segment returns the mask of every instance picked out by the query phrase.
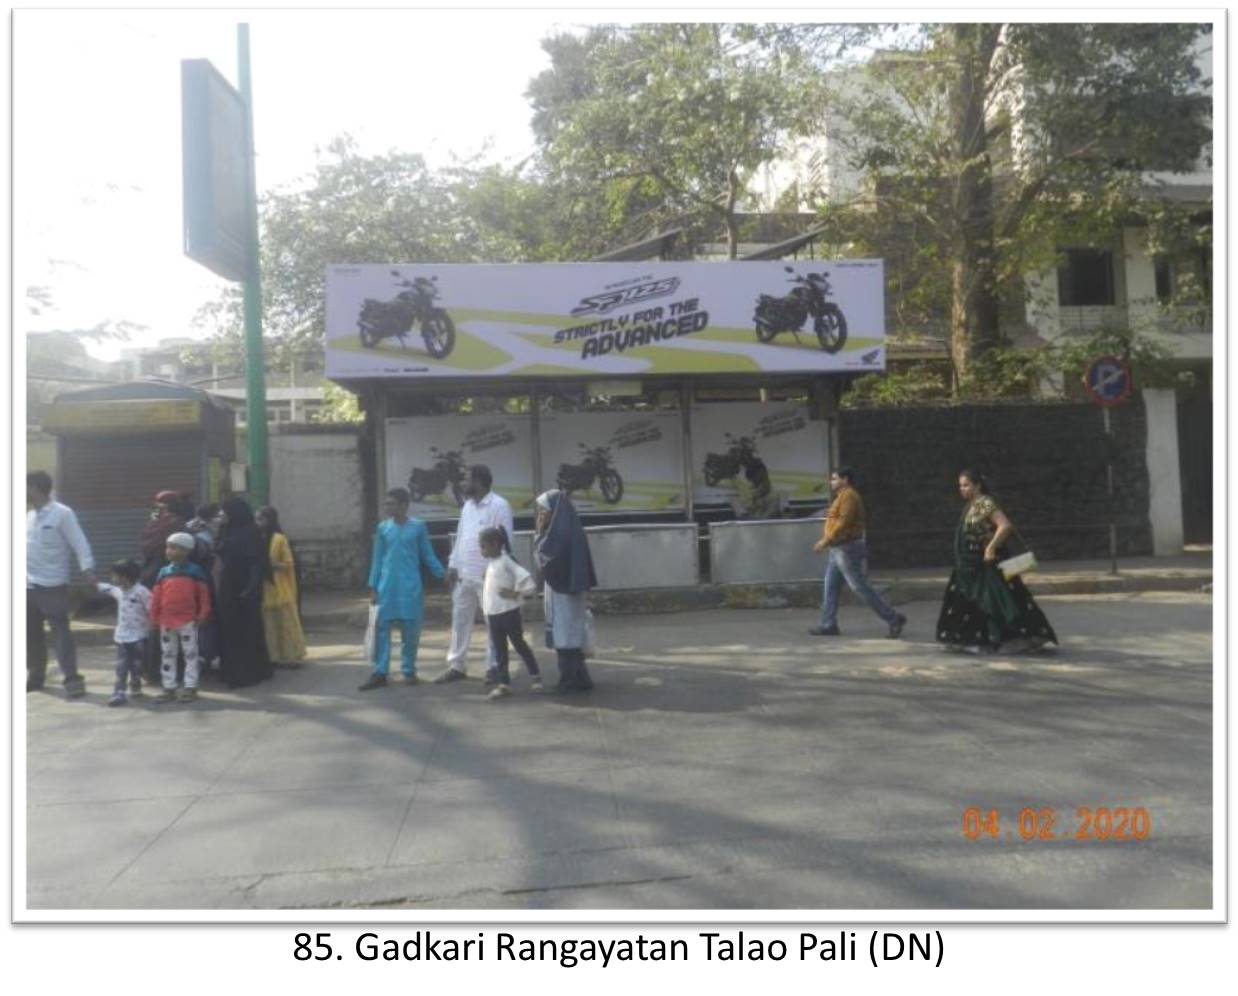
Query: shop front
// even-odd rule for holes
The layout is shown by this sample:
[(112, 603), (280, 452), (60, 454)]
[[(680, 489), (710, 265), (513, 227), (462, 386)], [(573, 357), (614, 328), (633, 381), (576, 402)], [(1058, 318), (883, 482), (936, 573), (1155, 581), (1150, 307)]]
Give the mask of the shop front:
[(149, 516), (153, 495), (162, 489), (189, 494), (198, 502), (216, 501), (234, 490), (244, 490), (244, 466), (236, 462), (234, 416), (225, 403), (198, 389), (160, 381), (139, 381), (60, 394), (43, 418), (43, 428), (57, 438), (57, 474), (54, 493), (75, 510), (100, 565), (137, 555), (138, 537)]

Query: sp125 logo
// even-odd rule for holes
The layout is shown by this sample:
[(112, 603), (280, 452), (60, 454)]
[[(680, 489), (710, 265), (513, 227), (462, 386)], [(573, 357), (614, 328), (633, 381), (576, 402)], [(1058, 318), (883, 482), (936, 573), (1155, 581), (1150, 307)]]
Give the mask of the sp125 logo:
[(605, 314), (615, 308), (673, 294), (680, 285), (680, 277), (671, 277), (655, 281), (643, 283), (582, 298), (580, 302), (570, 313), (574, 316), (581, 316), (593, 313)]

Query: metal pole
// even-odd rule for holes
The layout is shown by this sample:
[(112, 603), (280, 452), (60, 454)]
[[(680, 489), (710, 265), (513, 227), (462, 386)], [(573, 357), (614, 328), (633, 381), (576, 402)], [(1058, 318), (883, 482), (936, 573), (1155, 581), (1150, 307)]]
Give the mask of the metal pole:
[(239, 90), (245, 113), (246, 208), (248, 236), (246, 251), (246, 271), (243, 292), (244, 317), (248, 455), (249, 459), (249, 494), (252, 500), (265, 505), (269, 499), (268, 459), (264, 360), (263, 351), (261, 285), (254, 157), (252, 98), (248, 24), (238, 24), (238, 40)]
[(540, 394), (538, 390), (538, 386), (535, 382), (530, 385), (529, 396), (533, 495), (535, 499), (543, 490), (543, 478), (542, 457), (540, 433)]
[(680, 410), (681, 418), (684, 497), (685, 518), (687, 522), (693, 522), (695, 509), (694, 496), (694, 470), (692, 450), (691, 421), (692, 391), (691, 382), (686, 379), (681, 383), (680, 396)]
[(1114, 475), (1112, 459), (1113, 444), (1109, 407), (1102, 407), (1104, 429), (1107, 440), (1106, 457), (1107, 487), (1109, 519), (1109, 542), (1111, 562), (1110, 574), (1118, 575), (1117, 560), (1117, 538), (1116, 533), (1114, 487)]

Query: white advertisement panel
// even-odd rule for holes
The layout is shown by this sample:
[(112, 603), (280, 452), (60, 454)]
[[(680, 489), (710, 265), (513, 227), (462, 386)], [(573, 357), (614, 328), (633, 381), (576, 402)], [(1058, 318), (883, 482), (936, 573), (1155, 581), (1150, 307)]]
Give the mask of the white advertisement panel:
[(827, 423), (810, 420), (807, 408), (798, 404), (718, 403), (693, 406), (692, 414), (693, 476), (695, 501), (706, 503), (731, 503), (739, 494), (739, 478), (754, 484), (766, 473), (775, 496), (787, 500), (821, 500), (823, 505), (829, 501), (828, 478), (830, 461)]
[(684, 507), (684, 485), (681, 418), (678, 413), (611, 413), (543, 414), (540, 425), (543, 476), (548, 485), (569, 489), (578, 508), (583, 511), (656, 511), (679, 510)]
[(635, 375), (705, 373), (873, 372), (886, 368), (882, 260), (777, 262), (642, 262), (537, 264), (436, 264), (330, 265), (326, 275), (326, 374), (333, 378), (444, 378)]
[(493, 476), (494, 490), (507, 499), (516, 515), (530, 515), (533, 497), (531, 433), (528, 416), (451, 415), (392, 418), (385, 420), (387, 488), (407, 487), (413, 500), (409, 515), (425, 519), (458, 518), (470, 466), (481, 463), (489, 468)]

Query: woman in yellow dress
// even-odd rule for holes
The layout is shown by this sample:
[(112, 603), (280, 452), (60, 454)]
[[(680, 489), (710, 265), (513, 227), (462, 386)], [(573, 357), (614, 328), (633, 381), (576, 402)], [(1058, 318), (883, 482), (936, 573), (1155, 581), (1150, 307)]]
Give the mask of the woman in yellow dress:
[(267, 505), (257, 512), (256, 521), (268, 543), (271, 578), (264, 582), (262, 609), (265, 635), (269, 656), (276, 667), (296, 668), (305, 659), (307, 652), (303, 631), (298, 612), (298, 591), (295, 562), (290, 545), (281, 527), (276, 509)]

